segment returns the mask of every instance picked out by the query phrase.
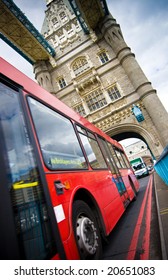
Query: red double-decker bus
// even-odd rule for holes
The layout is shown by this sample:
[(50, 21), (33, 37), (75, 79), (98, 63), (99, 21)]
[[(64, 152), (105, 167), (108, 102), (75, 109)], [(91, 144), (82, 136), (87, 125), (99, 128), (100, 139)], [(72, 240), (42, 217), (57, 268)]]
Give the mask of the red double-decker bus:
[(136, 198), (136, 194), (139, 188), (139, 184), (135, 176), (121, 145), (71, 109), (0, 57), (0, 184), (0, 249), (1, 259), (101, 259), (102, 249), (102, 238), (109, 235), (131, 201)]

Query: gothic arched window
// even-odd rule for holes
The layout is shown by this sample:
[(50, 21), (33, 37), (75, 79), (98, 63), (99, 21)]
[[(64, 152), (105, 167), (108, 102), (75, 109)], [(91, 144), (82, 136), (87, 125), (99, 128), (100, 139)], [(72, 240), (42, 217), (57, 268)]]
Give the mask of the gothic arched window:
[(66, 87), (67, 84), (64, 78), (63, 77), (59, 77), (58, 81), (60, 89), (64, 89), (62, 88)]
[(61, 20), (63, 23), (69, 20), (68, 19), (68, 18), (64, 11), (62, 11), (59, 15)]
[(55, 16), (54, 19), (53, 17), (51, 21), (52, 21), (53, 26), (58, 27), (59, 26), (59, 22), (57, 18)]
[(82, 58), (78, 58), (72, 65), (72, 68), (76, 76), (80, 75), (81, 73), (85, 71), (89, 68), (90, 68), (89, 64), (86, 58), (84, 57), (80, 57)]
[(85, 97), (85, 100), (88, 107), (91, 112), (92, 112), (106, 105), (107, 103), (107, 102), (103, 93), (101, 89), (99, 89), (97, 90), (93, 92), (92, 92)]
[(116, 100), (121, 98), (122, 97), (120, 92), (117, 86), (115, 85), (113, 85), (113, 86), (107, 89), (107, 91), (109, 95), (109, 96), (113, 102), (116, 101)]
[(82, 116), (85, 116), (86, 114), (85, 110), (82, 104), (77, 104), (79, 105), (76, 105), (73, 109)]
[(109, 56), (108, 58), (107, 52), (103, 51), (98, 54), (100, 60), (102, 64), (104, 64), (109, 61)]

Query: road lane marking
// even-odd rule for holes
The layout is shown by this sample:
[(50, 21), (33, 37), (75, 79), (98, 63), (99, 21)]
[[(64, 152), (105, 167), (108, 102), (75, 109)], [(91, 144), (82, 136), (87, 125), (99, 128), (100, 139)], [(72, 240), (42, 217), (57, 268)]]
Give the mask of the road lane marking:
[(133, 260), (135, 257), (137, 246), (139, 236), (142, 222), (143, 217), (146, 204), (148, 194), (150, 183), (150, 182), (152, 179), (152, 175), (150, 175), (149, 181), (147, 186), (143, 200), (139, 214), (135, 228), (132, 239), (128, 252), (127, 257), (126, 259), (129, 260)]
[(152, 197), (152, 191), (153, 181), (153, 177), (152, 175), (151, 180), (149, 178), (149, 192), (147, 202), (146, 214), (145, 221), (145, 232), (143, 237), (142, 246), (142, 254), (140, 254), (140, 259), (143, 260), (147, 260), (149, 259), (149, 255), (150, 237), (150, 232), (151, 226), (150, 228), (151, 222), (151, 215)]

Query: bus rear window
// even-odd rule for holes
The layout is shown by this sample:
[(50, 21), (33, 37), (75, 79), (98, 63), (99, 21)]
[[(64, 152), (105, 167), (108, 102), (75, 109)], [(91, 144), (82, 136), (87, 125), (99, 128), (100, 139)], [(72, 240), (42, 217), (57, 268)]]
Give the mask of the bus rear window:
[(32, 116), (39, 141), (44, 161), (47, 167), (52, 170), (60, 170), (79, 169), (83, 169), (88, 168), (81, 148), (76, 135), (71, 121), (58, 113), (37, 101), (30, 97), (28, 97), (28, 100)]

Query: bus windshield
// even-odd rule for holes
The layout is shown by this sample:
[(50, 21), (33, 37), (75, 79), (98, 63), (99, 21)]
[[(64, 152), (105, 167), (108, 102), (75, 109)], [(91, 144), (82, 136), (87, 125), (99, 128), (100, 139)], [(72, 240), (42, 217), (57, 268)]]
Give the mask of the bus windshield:
[(133, 166), (134, 171), (141, 170), (139, 169), (145, 168), (145, 164), (144, 163), (140, 163), (138, 164)]
[(14, 90), (1, 83), (0, 84), (0, 102), (2, 106), (0, 108), (0, 123), (5, 141), (5, 145), (4, 158), (5, 158), (8, 180), (8, 189), (11, 197), (18, 241), (20, 246), (21, 258), (25, 259), (45, 259), (51, 257), (55, 249), (52, 238), (52, 234), (50, 228), (50, 221), (47, 209), (44, 195), (40, 180), (39, 174), (34, 154), (27, 131), (19, 98), (19, 94)]

